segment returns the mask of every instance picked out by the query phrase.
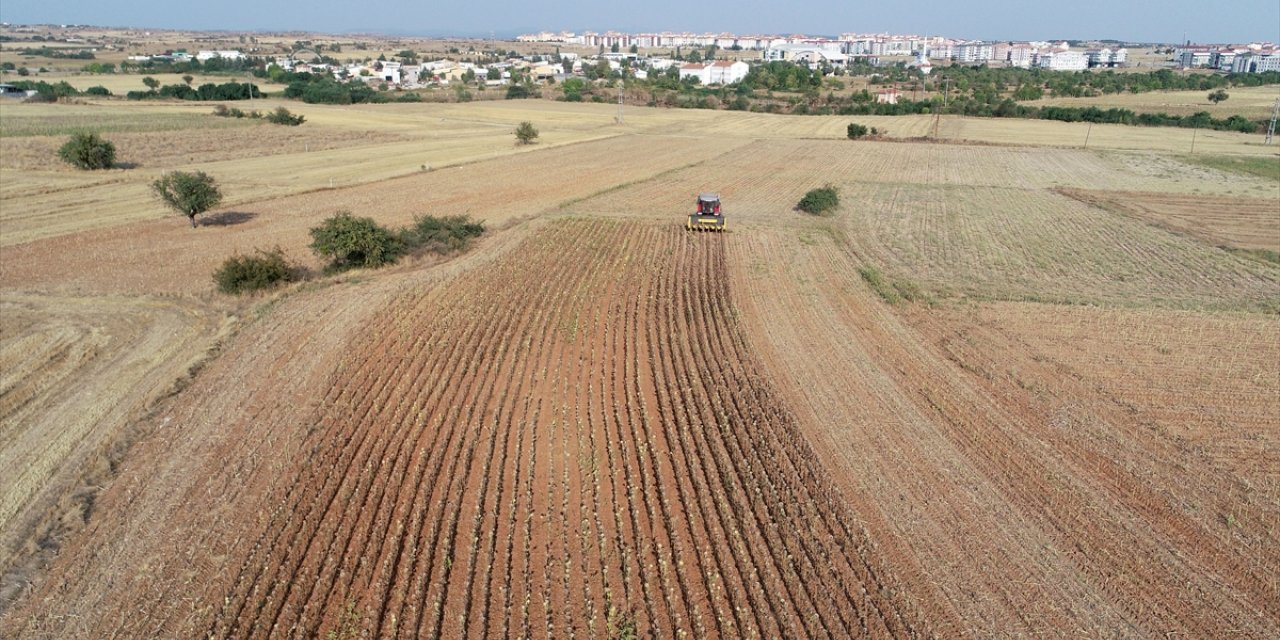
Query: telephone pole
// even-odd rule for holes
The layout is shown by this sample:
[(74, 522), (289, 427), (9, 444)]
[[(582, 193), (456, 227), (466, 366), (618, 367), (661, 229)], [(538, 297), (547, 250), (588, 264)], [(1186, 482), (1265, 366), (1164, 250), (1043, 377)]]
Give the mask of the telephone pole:
[(624, 88), (625, 82), (620, 80), (618, 84), (617, 101), (617, 107), (616, 124), (624, 124), (624, 96), (625, 98)]
[(944, 101), (942, 109), (935, 114), (935, 119), (933, 135), (935, 139), (938, 137), (938, 133), (941, 115), (947, 104), (949, 92), (949, 84), (950, 78), (948, 77), (943, 79), (944, 83)]
[(1280, 115), (1280, 99), (1277, 99), (1274, 105), (1264, 144), (1271, 144), (1274, 138), (1277, 125), (1277, 120)]

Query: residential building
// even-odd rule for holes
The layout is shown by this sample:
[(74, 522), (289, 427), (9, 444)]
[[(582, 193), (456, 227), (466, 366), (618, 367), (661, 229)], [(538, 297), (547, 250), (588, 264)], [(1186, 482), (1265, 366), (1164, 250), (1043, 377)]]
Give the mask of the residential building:
[(1235, 60), (1239, 52), (1233, 49), (1227, 48), (1223, 48), (1212, 51), (1209, 62), (1209, 66), (1215, 69), (1230, 71)]
[(721, 60), (708, 63), (685, 63), (680, 68), (679, 73), (682, 80), (691, 77), (697, 77), (702, 85), (720, 84), (731, 84), (740, 81), (745, 78), (750, 68), (746, 62)]
[(1076, 51), (1053, 50), (1039, 55), (1036, 65), (1041, 68), (1064, 71), (1082, 71), (1088, 69), (1088, 59), (1084, 53)]
[(234, 50), (202, 50), (197, 53), (196, 60), (203, 62), (215, 58), (220, 58), (228, 60), (237, 60), (245, 57), (242, 52)]
[(849, 56), (839, 50), (843, 47), (837, 42), (817, 44), (783, 44), (772, 46), (764, 50), (762, 57), (767, 61), (776, 61), (783, 60), (806, 64), (812, 68), (818, 68), (824, 64), (841, 67), (846, 66)]
[(1087, 50), (1085, 53), (1087, 60), (1088, 67), (1092, 68), (1096, 67), (1115, 68), (1124, 66), (1127, 59), (1127, 49), (1121, 48), (1113, 50), (1104, 46), (1104, 48)]
[(986, 42), (977, 41), (962, 43), (955, 45), (953, 59), (958, 63), (966, 64), (987, 63), (992, 59), (994, 50), (993, 44)]
[(1280, 71), (1280, 49), (1275, 50), (1263, 50), (1240, 54), (1235, 57), (1231, 69), (1233, 73), (1262, 73), (1268, 71)]
[(1010, 67), (1029, 68), (1035, 63), (1038, 54), (1038, 50), (1029, 44), (1017, 44), (1009, 47), (1005, 61)]
[(1207, 47), (1189, 47), (1183, 49), (1178, 57), (1180, 66), (1184, 68), (1199, 68), (1209, 66), (1212, 54), (1211, 50)]

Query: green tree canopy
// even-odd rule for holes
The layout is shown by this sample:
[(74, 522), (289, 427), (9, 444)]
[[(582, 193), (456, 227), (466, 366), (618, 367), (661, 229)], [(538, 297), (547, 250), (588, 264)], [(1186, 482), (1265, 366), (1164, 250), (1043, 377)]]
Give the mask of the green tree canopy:
[(190, 172), (175, 171), (167, 173), (152, 183), (152, 189), (159, 199), (171, 208), (189, 218), (194, 229), (196, 226), (195, 217), (217, 206), (222, 201), (222, 195), (214, 179), (202, 171)]

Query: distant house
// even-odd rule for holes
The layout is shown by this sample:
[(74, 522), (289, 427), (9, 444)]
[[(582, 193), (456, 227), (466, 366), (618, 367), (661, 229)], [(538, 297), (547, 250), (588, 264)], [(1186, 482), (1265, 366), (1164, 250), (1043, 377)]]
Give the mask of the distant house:
[(688, 78), (697, 78), (703, 84), (710, 84), (705, 81), (706, 76), (705, 71), (705, 65), (697, 63), (685, 63), (679, 67), (679, 76), (682, 81)]
[(216, 58), (221, 58), (227, 60), (239, 60), (245, 57), (242, 52), (235, 50), (203, 50), (198, 52), (195, 57), (197, 61), (204, 62)]
[(714, 84), (731, 84), (740, 81), (746, 77), (750, 67), (745, 62), (721, 60), (708, 63), (686, 63), (681, 66), (679, 72), (681, 80), (691, 77), (697, 77), (701, 84), (707, 85)]
[(37, 93), (34, 91), (27, 91), (10, 84), (0, 84), (0, 97), (9, 98), (26, 98)]
[(897, 104), (900, 96), (899, 90), (895, 87), (890, 87), (881, 91), (877, 95), (877, 103), (882, 104)]
[(563, 67), (551, 64), (539, 64), (531, 68), (531, 73), (534, 78), (538, 80), (547, 80), (563, 73)]

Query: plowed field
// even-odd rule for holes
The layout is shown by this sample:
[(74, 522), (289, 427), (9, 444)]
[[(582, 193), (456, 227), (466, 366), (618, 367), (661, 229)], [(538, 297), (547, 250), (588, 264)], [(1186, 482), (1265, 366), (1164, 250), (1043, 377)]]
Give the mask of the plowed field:
[[(54, 139), (26, 140), (32, 153), (0, 164), (0, 543), (0, 638), (437, 638), (1280, 637), (1280, 267), (1267, 259), (1275, 237), (1275, 181), (1192, 165), (1157, 150), (1182, 130), (1093, 127), (1089, 150), (1028, 146), (1072, 144), (1088, 125), (945, 118), (940, 133), (1019, 146), (843, 140), (847, 119), (629, 107), (625, 125), (610, 105), (493, 100), (481, 104), (306, 107), (305, 135), (238, 155), (248, 127), (230, 125), (156, 154), (167, 132), (198, 123), (172, 106), (146, 107), (156, 122), (116, 121), (121, 142), (156, 165), (91, 175), (38, 167)], [(322, 275), (307, 230), (343, 208), (396, 228), (423, 214), (468, 214), (487, 222), (487, 232), (464, 254), (406, 257), (396, 267)], [(176, 166), (202, 141), (223, 141), (205, 167), (225, 177), (230, 203), (195, 230), (148, 200), (146, 173)], [(214, 292), (209, 275), (227, 256), (276, 245), (312, 270), (309, 281), (235, 299)], [(720, 191), (729, 215), (728, 234), (689, 234), (680, 226), (696, 192)], [(842, 202), (828, 217), (793, 210), (807, 189), (831, 183)], [(545, 130), (542, 143), (515, 147), (509, 130), (526, 117)], [(1205, 144), (1262, 156), (1241, 134), (1205, 135)], [(54, 125), (134, 106), (72, 106)], [(888, 119), (899, 136), (930, 127), (929, 118)], [(330, 128), (346, 132), (321, 151), (308, 146)], [(1092, 150), (1101, 142), (1141, 153)]]
[[(922, 632), (840, 493), (834, 488), (750, 353), (730, 303), (723, 236), (686, 236), (682, 230), (605, 222), (555, 223), (520, 251), (442, 287), (404, 291), (368, 328), (371, 338), (351, 345), (315, 410), (280, 417), (309, 429), (302, 451), (271, 454), (298, 461), (280, 495), (244, 492), (231, 507), (254, 518), (227, 524), (240, 542), (218, 560), (194, 545), (185, 551), (199, 567), (218, 561), (229, 580), (222, 589), (194, 587), (192, 609), (211, 613), (205, 628), (217, 638), (272, 635), (403, 637), (602, 637), (632, 628), (643, 636), (800, 637), (902, 636)], [(200, 619), (164, 620), (106, 615), (86, 627), (91, 634), (198, 627)], [(133, 611), (153, 595), (126, 591), (108, 598)], [(229, 482), (217, 476), (196, 482), (194, 494), (216, 502), (224, 496), (198, 490)], [(186, 506), (197, 515), (207, 508), (199, 502)]]
[(858, 282), (856, 260), (835, 241), (758, 232), (733, 237), (731, 259), (746, 324), (768, 372), (803, 425), (822, 425), (806, 433), (885, 555), (942, 637), (1027, 635), (1148, 637), (1183, 633), (1195, 637), (1273, 637), (1280, 629), (1280, 597), (1274, 577), (1279, 569), (1280, 494), (1274, 476), (1280, 328), (1274, 318), (1077, 309), (1025, 304), (936, 311), (913, 309), (903, 320)]

